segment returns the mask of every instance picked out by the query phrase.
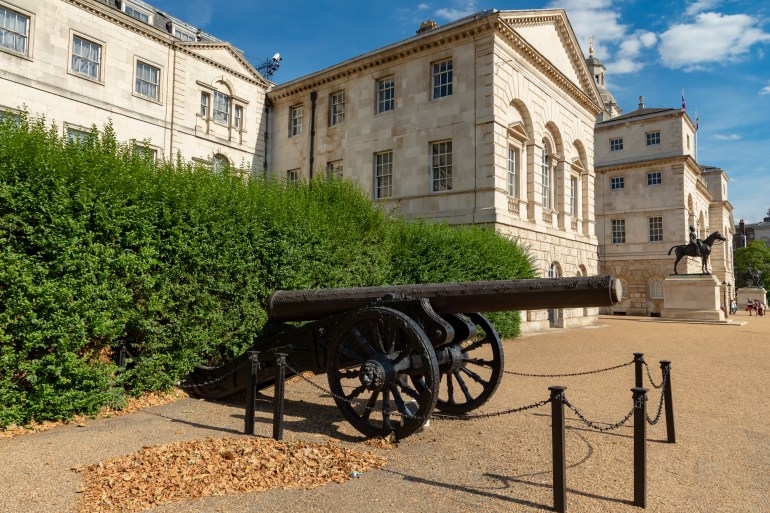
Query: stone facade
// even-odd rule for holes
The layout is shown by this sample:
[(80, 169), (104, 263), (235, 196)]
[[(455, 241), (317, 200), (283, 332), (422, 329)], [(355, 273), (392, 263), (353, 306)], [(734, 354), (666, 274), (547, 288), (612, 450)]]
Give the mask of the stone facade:
[[(270, 89), (272, 136), (268, 169), (280, 177), (309, 179), (333, 171), (360, 182), (374, 200), (406, 216), (489, 226), (527, 246), (542, 276), (592, 275), (597, 273), (597, 242), (594, 225), (593, 127), (602, 101), (563, 10), (543, 11), (486, 11), (442, 27), (431, 27), (406, 40)], [(526, 313), (524, 330), (585, 324), (595, 320), (595, 309)]]
[[(264, 114), (265, 94), (269, 84), (237, 49), (137, 0), (0, 0), (0, 12), (16, 20), (16, 36), (0, 46), (0, 111), (13, 113), (25, 108), (32, 117), (44, 116), (48, 122), (55, 122), (65, 136), (80, 137), (94, 124), (99, 130), (110, 121), (119, 140), (134, 143), (166, 158), (182, 155), (184, 159), (219, 165), (241, 165), (261, 170), (265, 167), (265, 131)], [(204, 94), (209, 100), (205, 110), (202, 105)]]
[[(709, 267), (727, 295), (735, 291), (732, 258), (732, 236), (734, 232), (731, 207), (727, 193), (728, 178), (723, 170), (699, 165), (695, 159), (695, 128), (686, 112), (675, 109), (649, 109), (640, 104), (639, 110), (596, 124), (595, 140), (597, 185), (596, 190), (597, 235), (599, 240), (600, 272), (614, 275), (623, 281), (624, 300), (606, 312), (636, 315), (659, 315), (663, 307), (663, 280), (675, 271), (672, 246), (687, 243), (689, 226), (695, 227), (698, 238), (703, 239), (716, 230), (728, 239), (726, 243), (713, 245)], [(685, 257), (678, 264), (678, 273), (701, 273), (701, 260)]]

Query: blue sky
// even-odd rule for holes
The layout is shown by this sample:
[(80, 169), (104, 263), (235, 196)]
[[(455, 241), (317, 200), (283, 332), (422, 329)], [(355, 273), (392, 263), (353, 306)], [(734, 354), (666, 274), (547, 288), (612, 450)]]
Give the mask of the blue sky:
[(415, 35), (420, 22), (430, 18), (441, 25), (484, 9), (514, 10), (523, 9), (564, 8), (586, 55), (589, 35), (593, 35), (595, 54), (607, 66), (607, 84), (625, 113), (636, 109), (641, 94), (647, 107), (680, 107), (683, 88), (689, 116), (699, 118), (698, 159), (701, 164), (722, 167), (730, 175), (729, 198), (734, 208), (735, 221), (759, 222), (770, 209), (770, 22), (770, 2), (737, 0), (518, 0), (500, 1), (464, 0), (364, 2), (349, 0), (299, 0), (280, 2), (257, 0), (149, 0), (150, 4), (238, 47), (256, 65), (278, 51), (284, 57), (280, 68), (271, 78), (280, 84)]

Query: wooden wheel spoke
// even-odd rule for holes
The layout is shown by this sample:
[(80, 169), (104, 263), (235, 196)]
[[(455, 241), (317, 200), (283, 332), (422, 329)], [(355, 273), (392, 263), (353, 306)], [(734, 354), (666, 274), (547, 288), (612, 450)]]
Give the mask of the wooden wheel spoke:
[(489, 382), (485, 380), (480, 376), (476, 373), (464, 367), (463, 367), (459, 369), (459, 371), (464, 373), (470, 377), (477, 383), (483, 386), (486, 386)]
[(361, 419), (368, 420), (376, 405), (377, 399), (380, 393), (379, 391), (374, 391), (370, 398), (367, 402), (363, 414), (361, 415)]
[(361, 385), (350, 391), (352, 392), (344, 397), (349, 400), (357, 398), (362, 393), (366, 390), (366, 386)]
[(466, 401), (471, 402), (474, 398), (470, 392), (465, 382), (456, 370), (453, 374), (456, 379), (459, 386), (465, 397)]
[(455, 392), (453, 374), (447, 374), (446, 378), (447, 388), (448, 399), (447, 400), (450, 404), (454, 404), (455, 402), (454, 396)]
[(380, 320), (376, 319), (369, 319), (368, 325), (368, 329), (371, 338), (369, 339), (376, 352), (381, 353), (386, 353), (386, 352), (382, 338), (382, 324)]
[(397, 386), (394, 384), (389, 388), (392, 394), (398, 410), (402, 416), (407, 416), (411, 417), (412, 416), (411, 412), (407, 411), (406, 405), (398, 390)]
[(337, 377), (340, 379), (355, 379), (359, 377), (360, 375), (360, 369), (355, 369), (357, 370), (348, 370), (342, 371), (337, 373)]
[(392, 426), (390, 416), (390, 391), (387, 389), (383, 391), (383, 398), (382, 402), (383, 406), (382, 410), (383, 420), (383, 426), (386, 431), (392, 431)]
[(487, 360), (479, 358), (463, 358), (463, 362), (468, 363), (482, 367), (487, 367), (492, 368), (495, 363), (491, 360)]
[(360, 332), (356, 326), (351, 329), (351, 339), (355, 344), (358, 348), (362, 350), (367, 358), (373, 356), (375, 353), (375, 351), (366, 339)]
[(473, 351), (481, 347), (486, 344), (486, 336), (485, 338), (474, 342), (468, 346), (462, 349), (463, 353), (468, 353)]
[(419, 402), (421, 398), (420, 394), (415, 388), (411, 387), (404, 381), (399, 381), (397, 382), (400, 389), (403, 393), (410, 397)]
[(346, 345), (341, 345), (339, 350), (342, 355), (347, 358), (357, 363), (361, 363), (366, 362), (367, 358), (363, 356), (353, 348)]

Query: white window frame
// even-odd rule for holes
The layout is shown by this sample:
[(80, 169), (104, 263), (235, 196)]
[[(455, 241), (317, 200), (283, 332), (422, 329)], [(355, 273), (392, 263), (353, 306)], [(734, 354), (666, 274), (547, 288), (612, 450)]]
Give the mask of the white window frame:
[(289, 112), (289, 138), (301, 135), (303, 132), (303, 105), (300, 104), (290, 107)]
[(661, 133), (658, 129), (657, 131), (646, 132), (645, 134), (646, 142), (646, 146), (661, 145)]
[(341, 123), (344, 121), (345, 107), (345, 95), (344, 91), (339, 91), (329, 95), (329, 126), (331, 127)]
[(230, 95), (215, 90), (213, 91), (212, 114), (212, 118), (214, 122), (228, 126), (231, 118), (232, 98)]
[(160, 148), (146, 144), (144, 142), (133, 139), (131, 142), (131, 148), (133, 153), (146, 157), (148, 154), (152, 159), (153, 161), (157, 161), (160, 153)]
[(648, 242), (659, 242), (663, 241), (663, 220), (662, 216), (648, 217)]
[(574, 217), (576, 217), (578, 212), (578, 197), (577, 190), (579, 181), (577, 176), (570, 176), (569, 188), (568, 193), (568, 203), (570, 211), (569, 214)]
[(649, 186), (653, 186), (662, 184), (662, 172), (658, 171), (657, 172), (653, 172), (647, 173), (647, 185)]
[(376, 113), (378, 114), (391, 111), (395, 109), (395, 78), (393, 74), (392, 76), (385, 77), (376, 81)]
[(541, 204), (544, 209), (552, 209), (552, 181), (551, 160), (548, 145), (544, 143), (541, 154)]
[(201, 94), (200, 106), (199, 115), (204, 118), (208, 119), (210, 113), (211, 103), (211, 93), (204, 91), (202, 91)]
[(431, 142), (431, 192), (437, 192), (450, 191), (453, 187), (452, 181), (453, 159), (452, 151), (453, 153), (452, 139), (447, 140)]
[(432, 63), (431, 83), (432, 97), (434, 100), (453, 95), (453, 60), (449, 58), (436, 62)]
[(174, 25), (173, 30), (173, 36), (181, 41), (186, 42), (197, 42), (197, 36), (186, 30), (180, 28)]
[(621, 300), (626, 299), (629, 297), (628, 287), (628, 283), (625, 279), (620, 279), (621, 287)]
[(383, 199), (392, 197), (393, 181), (393, 153), (391, 149), (387, 151), (374, 153), (374, 199)]
[(654, 279), (649, 282), (649, 299), (663, 299), (664, 297), (663, 289), (662, 280), (658, 279)]
[[(135, 61), (134, 94), (140, 97), (158, 102), (160, 101), (161, 68), (146, 61), (138, 58)], [(142, 67), (147, 68), (151, 71), (155, 71), (155, 82), (150, 81), (151, 77), (141, 76), (145, 70), (139, 68)], [(146, 89), (149, 94), (145, 94), (141, 89)], [(154, 88), (154, 95), (152, 92)]]
[(333, 177), (336, 179), (341, 179), (343, 176), (343, 160), (338, 160), (336, 161), (331, 161), (327, 163), (327, 179), (331, 179)]
[(617, 137), (619, 138), (610, 138), (609, 143), (610, 144), (609, 149), (610, 152), (618, 151), (622, 151), (624, 148), (624, 141), (622, 137)]
[[(79, 77), (98, 82), (102, 82), (102, 80), (105, 44), (103, 42), (87, 37), (75, 32), (71, 32), (70, 37), (71, 48), (70, 49), (70, 64), (69, 71), (73, 74)], [(92, 47), (98, 50), (97, 60), (93, 60), (93, 56), (89, 55), (83, 55), (83, 44), (87, 44), (89, 49), (86, 53), (90, 54)], [(91, 71), (91, 67), (95, 67), (95, 76)], [(81, 70), (84, 65), (88, 68), (85, 72)], [(76, 48), (80, 53), (76, 54)], [(80, 41), (79, 46), (76, 41)]]
[(508, 147), (507, 172), (507, 191), (509, 196), (513, 198), (518, 198), (518, 192), (519, 186), (518, 182), (520, 174), (519, 162), (520, 162), (519, 152), (518, 148)]
[(144, 23), (151, 25), (153, 24), (153, 13), (137, 5), (127, 1), (123, 0), (121, 7), (121, 9), (124, 13), (133, 18)]
[(626, 236), (625, 219), (611, 219), (611, 240), (613, 244), (622, 244), (626, 242)]
[(243, 121), (244, 111), (244, 106), (235, 104), (233, 108), (233, 127), (239, 130), (243, 130), (244, 125)]
[(294, 185), (299, 184), (301, 177), (301, 173), (299, 168), (286, 171), (286, 176), (287, 184)]
[[(0, 23), (0, 50), (8, 52), (18, 56), (29, 57), (31, 54), (31, 38), (33, 18), (31, 14), (16, 9), (12, 9), (4, 4), (0, 4)], [(25, 22), (23, 27), (18, 27), (18, 23), (20, 19)], [(20, 41), (23, 49), (18, 49)], [(13, 45), (9, 42), (13, 40)]]
[(624, 185), (624, 177), (622, 176), (618, 176), (614, 177), (610, 177), (611, 190), (621, 190), (625, 188)]
[(82, 126), (66, 123), (63, 126), (64, 135), (68, 142), (80, 144), (90, 140), (94, 137), (90, 129)]

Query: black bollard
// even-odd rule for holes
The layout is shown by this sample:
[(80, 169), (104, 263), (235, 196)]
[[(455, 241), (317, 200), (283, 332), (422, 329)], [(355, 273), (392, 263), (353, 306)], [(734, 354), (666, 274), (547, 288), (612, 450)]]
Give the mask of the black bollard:
[(277, 373), (275, 381), (273, 404), (273, 439), (280, 442), (283, 438), (284, 395), (286, 359), (287, 353), (275, 353), (275, 361), (277, 368)]
[(634, 353), (635, 373), (635, 387), (643, 387), (644, 384), (643, 379), (643, 369), (642, 369), (644, 362), (644, 353)]
[(647, 426), (646, 413), (647, 388), (636, 387), (631, 389), (633, 394), (634, 410), (634, 505), (642, 508), (646, 508), (646, 427)]
[(566, 513), (566, 455), (565, 432), (564, 399), (564, 391), (567, 388), (563, 386), (552, 386), (548, 388), (551, 393), (550, 399), (552, 407), (552, 425), (553, 479), (554, 510), (560, 513)]
[(668, 443), (676, 443), (673, 405), (670, 361), (666, 360), (661, 360), (660, 362), (662, 375), (666, 383), (663, 390), (667, 433), (667, 439)]
[(247, 353), (251, 364), (251, 370), (249, 382), (247, 387), (246, 400), (245, 421), (244, 434), (249, 435), (254, 435), (254, 429), (255, 419), (256, 399), (258, 378), (259, 358), (259, 351), (250, 351)]

